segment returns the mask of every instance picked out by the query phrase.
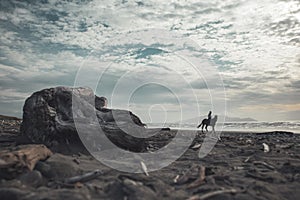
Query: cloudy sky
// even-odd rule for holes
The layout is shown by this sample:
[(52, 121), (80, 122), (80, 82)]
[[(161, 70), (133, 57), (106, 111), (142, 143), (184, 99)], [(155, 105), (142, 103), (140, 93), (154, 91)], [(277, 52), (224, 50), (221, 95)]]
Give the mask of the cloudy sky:
[(116, 0), (112, 1), (96, 0), (77, 0), (71, 1), (49, 0), (0, 0), (0, 85), (1, 89), (0, 102), (1, 114), (22, 116), (22, 107), (25, 99), (36, 90), (60, 85), (92, 87), (99, 96), (106, 96), (109, 100), (109, 107), (129, 109), (139, 115), (144, 122), (176, 121), (206, 114), (210, 109), (216, 114), (225, 114), (237, 117), (249, 117), (265, 121), (300, 120), (300, 0), (176, 0), (160, 1)]

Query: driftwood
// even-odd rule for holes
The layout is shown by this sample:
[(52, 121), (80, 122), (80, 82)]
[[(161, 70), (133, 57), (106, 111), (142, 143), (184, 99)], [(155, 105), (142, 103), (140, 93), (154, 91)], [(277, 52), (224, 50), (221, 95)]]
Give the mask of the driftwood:
[(195, 145), (190, 148), (192, 149), (199, 149), (201, 146), (201, 144), (195, 144)]
[(276, 144), (275, 146), (276, 148), (285, 149), (289, 149), (295, 145), (292, 143), (289, 144)]
[(196, 180), (188, 186), (188, 189), (194, 188), (199, 186), (203, 184), (205, 180), (206, 176), (205, 178), (205, 167), (203, 166), (201, 166), (199, 170), (199, 176), (197, 180)]
[(39, 160), (44, 160), (48, 158), (48, 157), (52, 155), (52, 152), (44, 145), (36, 145), (30, 144), (32, 145), (23, 145), (16, 147), (12, 149), (4, 150), (0, 152), (0, 177), (6, 178), (8, 179), (13, 178), (19, 174), (27, 170), (32, 171)]
[(275, 167), (263, 161), (254, 161), (253, 164), (258, 165), (262, 165), (266, 167), (271, 170), (275, 170)]
[(102, 171), (98, 170), (97, 170), (81, 175), (72, 177), (65, 180), (64, 183), (71, 184), (77, 183), (79, 182), (83, 183), (81, 182), (86, 182), (92, 180), (96, 178), (102, 174), (103, 174)]
[(249, 161), (251, 157), (250, 156), (248, 157), (244, 160), (245, 163)]
[(214, 196), (226, 193), (236, 194), (235, 193), (241, 192), (240, 190), (232, 189), (225, 189), (223, 190), (219, 190), (210, 192), (206, 194), (200, 196), (198, 195), (193, 196), (188, 199), (189, 200), (204, 200)]

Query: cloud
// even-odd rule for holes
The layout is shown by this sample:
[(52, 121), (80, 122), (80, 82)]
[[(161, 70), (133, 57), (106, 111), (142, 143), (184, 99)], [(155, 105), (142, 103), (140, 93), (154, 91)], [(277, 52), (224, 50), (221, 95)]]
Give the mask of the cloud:
[[(244, 106), (284, 104), (291, 105), (298, 103), (299, 55), (299, 15), (300, 5), (298, 1), (279, 1), (267, 0), (262, 2), (257, 0), (249, 1), (229, 0), (231, 1), (216, 0), (205, 2), (180, 0), (175, 2), (150, 0), (146, 2), (138, 2), (134, 0), (122, 1), (101, 1), (97, 0), (83, 1), (29, 1), (5, 0), (0, 2), (0, 85), (5, 94), (1, 100), (5, 106), (9, 105), (7, 101), (12, 100), (11, 109), (16, 108), (16, 103), (35, 90), (56, 85), (73, 85), (79, 68), (86, 71), (82, 76), (81, 85), (95, 85), (101, 73), (106, 71), (101, 83), (96, 90), (99, 94), (110, 95), (117, 83), (121, 81), (118, 104), (123, 105), (127, 89), (133, 88), (147, 81), (161, 83), (181, 95), (184, 109), (191, 110), (198, 105), (195, 96), (199, 99), (201, 110), (211, 109), (211, 99), (205, 80), (217, 103), (216, 107), (221, 107), (223, 99), (220, 78), (223, 78), (230, 107), (237, 115), (248, 115), (241, 111)], [(136, 103), (148, 106), (152, 103), (165, 102), (169, 105), (169, 110), (174, 104), (173, 99), (168, 97), (168, 92), (157, 88), (144, 88), (145, 92), (137, 91)], [(160, 35), (160, 40), (154, 39), (153, 35)], [(192, 66), (190, 62), (197, 63)], [(127, 74), (122, 80), (121, 76)], [(219, 72), (221, 77), (216, 76)], [(20, 109), (21, 102), (17, 108)]]
[(299, 91), (300, 89), (300, 80), (294, 80), (296, 81), (291, 81), (291, 82), (285, 85), (287, 87), (295, 91)]
[(14, 89), (5, 89), (1, 88), (0, 95), (0, 101), (3, 102), (8, 103), (14, 101), (23, 101), (25, 97), (28, 97), (30, 93), (20, 92)]

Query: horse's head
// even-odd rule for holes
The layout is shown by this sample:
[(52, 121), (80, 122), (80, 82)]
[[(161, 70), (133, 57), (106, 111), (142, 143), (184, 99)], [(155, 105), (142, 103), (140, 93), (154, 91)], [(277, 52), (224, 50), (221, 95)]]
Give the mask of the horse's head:
[(218, 116), (216, 115), (211, 119), (215, 122), (216, 122), (218, 118)]

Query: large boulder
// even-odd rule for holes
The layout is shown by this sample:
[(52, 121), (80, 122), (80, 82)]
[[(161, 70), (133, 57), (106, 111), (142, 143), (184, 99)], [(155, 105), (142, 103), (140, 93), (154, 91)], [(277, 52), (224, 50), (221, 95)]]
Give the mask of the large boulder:
[[(143, 132), (145, 124), (143, 124), (139, 118), (130, 111), (104, 108), (105, 98), (97, 97), (91, 89), (82, 87), (78, 88), (59, 87), (40, 90), (34, 93), (26, 100), (23, 109), (23, 121), (21, 125), (21, 134), (28, 137), (32, 142), (45, 144), (52, 150), (60, 152), (64, 151), (68, 148), (71, 152), (84, 150), (83, 146), (88, 147), (89, 150), (97, 150), (111, 147), (111, 143), (126, 150), (140, 152), (145, 150), (144, 139), (141, 137), (135, 137), (130, 134), (134, 132), (136, 136)], [(103, 142), (109, 138), (110, 142)]]

